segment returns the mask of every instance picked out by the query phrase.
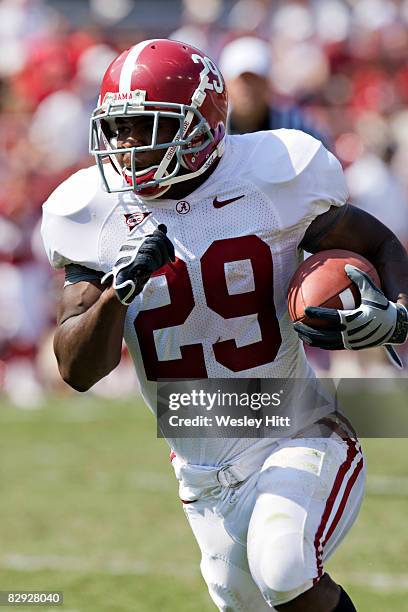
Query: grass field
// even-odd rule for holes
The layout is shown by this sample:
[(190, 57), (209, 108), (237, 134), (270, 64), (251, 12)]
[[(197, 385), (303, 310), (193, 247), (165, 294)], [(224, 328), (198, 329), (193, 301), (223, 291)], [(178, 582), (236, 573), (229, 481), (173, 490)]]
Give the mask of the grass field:
[[(52, 609), (67, 612), (206, 612), (214, 609), (198, 570), (199, 554), (177, 498), (177, 486), (168, 459), (168, 449), (163, 440), (156, 439), (154, 419), (140, 402), (113, 402), (79, 395), (49, 402), (41, 410), (25, 411), (0, 404), (1, 458), (0, 554), (0, 590), (64, 590), (64, 606)], [(360, 612), (408, 612), (408, 440), (366, 440), (365, 446), (369, 469), (368, 490), (359, 520), (328, 569), (351, 593)]]

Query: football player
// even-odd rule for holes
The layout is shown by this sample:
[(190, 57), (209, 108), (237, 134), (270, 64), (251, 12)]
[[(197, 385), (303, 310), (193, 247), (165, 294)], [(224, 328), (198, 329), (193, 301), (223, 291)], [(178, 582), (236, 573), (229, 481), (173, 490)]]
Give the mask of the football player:
[[(223, 78), (215, 63), (198, 49), (174, 40), (147, 40), (125, 51), (112, 62), (103, 79), (99, 101), (91, 119), (91, 147), (97, 165), (77, 172), (56, 189), (45, 204), (42, 231), (48, 256), (54, 268), (65, 268), (66, 280), (60, 306), (54, 347), (61, 375), (73, 388), (84, 392), (119, 364), (123, 336), (133, 359), (145, 401), (155, 411), (157, 379), (248, 378), (314, 378), (301, 342), (288, 317), (286, 297), (288, 284), (300, 261), (303, 249), (313, 253), (331, 248), (350, 249), (367, 257), (380, 273), (384, 294), (356, 267), (346, 270), (361, 292), (363, 305), (355, 311), (313, 310), (314, 317), (328, 317), (333, 325), (327, 331), (300, 325), (297, 330), (303, 340), (318, 347), (356, 350), (370, 346), (402, 344), (407, 338), (408, 268), (407, 254), (395, 236), (377, 220), (347, 204), (347, 190), (339, 161), (316, 139), (297, 130), (281, 130), (226, 136), (227, 94)], [(323, 438), (299, 437), (277, 439), (169, 439), (186, 515), (202, 552), (201, 570), (213, 601), (220, 610), (340, 612), (356, 610), (347, 593), (324, 572), (324, 564), (354, 523), (363, 497), (365, 470), (360, 444), (345, 424), (328, 420), (329, 435)]]

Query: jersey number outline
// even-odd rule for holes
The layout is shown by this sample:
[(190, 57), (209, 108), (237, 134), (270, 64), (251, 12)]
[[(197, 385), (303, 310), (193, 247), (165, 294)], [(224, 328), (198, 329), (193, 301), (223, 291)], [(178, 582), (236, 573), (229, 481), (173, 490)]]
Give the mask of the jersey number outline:
[[(207, 306), (216, 313), (226, 319), (256, 314), (262, 339), (239, 348), (234, 339), (215, 342), (212, 346), (216, 361), (233, 372), (238, 372), (274, 362), (282, 341), (273, 298), (273, 262), (271, 250), (267, 244), (255, 234), (241, 237), (217, 240), (211, 244), (201, 258), (201, 274)], [(154, 336), (153, 332), (184, 324), (194, 308), (195, 302), (191, 283), (186, 264), (182, 259), (177, 258), (175, 262), (167, 265), (155, 272), (154, 276), (165, 275), (171, 302), (163, 306), (140, 311), (134, 320), (147, 380), (168, 379), (196, 379), (208, 377), (202, 344), (198, 342), (178, 347), (182, 358), (167, 360), (158, 360)], [(224, 264), (241, 260), (250, 260), (253, 272), (254, 290), (245, 293), (229, 294)]]

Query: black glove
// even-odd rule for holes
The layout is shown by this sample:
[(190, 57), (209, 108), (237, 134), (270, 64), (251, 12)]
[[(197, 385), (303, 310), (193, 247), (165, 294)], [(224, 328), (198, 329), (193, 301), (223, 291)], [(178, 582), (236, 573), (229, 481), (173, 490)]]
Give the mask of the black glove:
[(167, 236), (167, 229), (164, 224), (160, 224), (156, 230), (145, 238), (139, 248), (134, 238), (130, 237), (121, 247), (116, 261), (111, 271), (101, 279), (101, 283), (105, 283), (112, 277), (112, 285), (116, 292), (118, 299), (125, 305), (129, 305), (133, 300), (143, 289), (152, 274), (157, 270), (170, 261), (175, 261), (175, 257), (174, 246)]
[(309, 307), (305, 309), (305, 314), (311, 318), (328, 321), (331, 325), (328, 329), (315, 329), (303, 323), (295, 323), (294, 327), (303, 341), (308, 345), (331, 350), (340, 349), (359, 350), (371, 347), (384, 345), (391, 357), (397, 364), (401, 365), (397, 355), (390, 345), (401, 344), (406, 341), (408, 333), (408, 310), (402, 305), (388, 300), (367, 274), (355, 267), (347, 264), (345, 270), (350, 279), (357, 285), (361, 296), (361, 305), (355, 310), (340, 310), (317, 307)]

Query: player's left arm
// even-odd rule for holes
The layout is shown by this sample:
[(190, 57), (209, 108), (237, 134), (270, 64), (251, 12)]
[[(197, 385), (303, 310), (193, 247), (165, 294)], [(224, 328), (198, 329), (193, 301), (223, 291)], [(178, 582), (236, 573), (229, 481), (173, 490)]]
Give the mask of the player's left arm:
[[(324, 308), (312, 308), (306, 310), (306, 314), (313, 318), (325, 319), (331, 322), (332, 330), (315, 330), (302, 324), (296, 324), (295, 327), (302, 339), (309, 344), (326, 348), (341, 348), (360, 349), (383, 344), (399, 344), (406, 341), (408, 333), (408, 254), (394, 233), (372, 215), (349, 204), (339, 207), (332, 207), (325, 213), (317, 217), (309, 226), (299, 246), (306, 251), (313, 253), (330, 249), (344, 249), (358, 253), (367, 258), (376, 268), (380, 277), (382, 292), (374, 285), (369, 277), (352, 266), (346, 266), (346, 272), (360, 290), (362, 301), (360, 308), (353, 311), (340, 311)], [(332, 347), (326, 344), (331, 334)]]
[(301, 248), (311, 253), (332, 249), (344, 249), (358, 253), (367, 258), (375, 267), (380, 277), (383, 291), (387, 298), (394, 301), (398, 301), (408, 308), (408, 254), (396, 235), (376, 218), (368, 213), (350, 204), (345, 204), (342, 208), (331, 207), (329, 211), (317, 217), (308, 228), (300, 244)]

